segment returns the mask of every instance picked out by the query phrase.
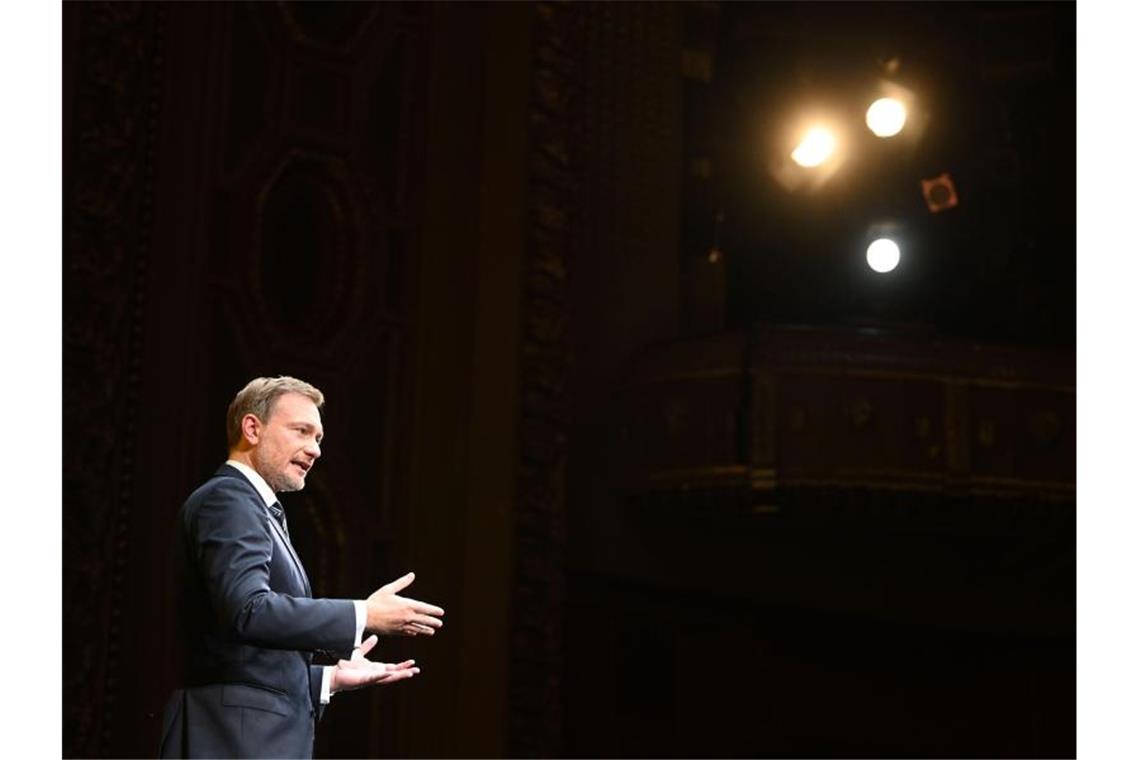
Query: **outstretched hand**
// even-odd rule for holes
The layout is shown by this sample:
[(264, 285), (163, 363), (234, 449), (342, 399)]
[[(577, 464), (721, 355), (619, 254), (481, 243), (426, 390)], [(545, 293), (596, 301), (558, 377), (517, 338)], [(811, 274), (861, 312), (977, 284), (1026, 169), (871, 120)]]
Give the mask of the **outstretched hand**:
[(419, 673), (420, 669), (414, 666), (415, 660), (409, 660), (396, 664), (390, 664), (368, 660), (366, 655), (376, 644), (378, 640), (377, 635), (371, 635), (354, 650), (350, 660), (341, 659), (333, 670), (330, 691), (334, 692), (353, 690), (376, 684), (389, 683), (410, 678)]
[(434, 635), (435, 630), (442, 627), (443, 609), (434, 605), (398, 595), (398, 593), (412, 583), (415, 578), (415, 573), (408, 573), (404, 576), (383, 586), (366, 599), (367, 613), (366, 629), (382, 634), (393, 635)]

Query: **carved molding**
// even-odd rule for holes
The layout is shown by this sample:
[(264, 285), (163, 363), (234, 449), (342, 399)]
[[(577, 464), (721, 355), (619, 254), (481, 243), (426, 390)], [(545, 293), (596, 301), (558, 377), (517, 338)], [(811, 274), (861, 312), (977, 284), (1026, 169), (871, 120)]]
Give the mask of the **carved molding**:
[(509, 754), (517, 756), (558, 756), (562, 746), (562, 609), (565, 592), (564, 563), (567, 441), (569, 428), (567, 379), (569, 364), (567, 270), (572, 264), (576, 189), (574, 168), (576, 136), (571, 114), (578, 87), (581, 23), (581, 9), (571, 4), (541, 3), (534, 5), (533, 46), (535, 56), (529, 106), (530, 131), (528, 243), (523, 275), (520, 381), (520, 471), (515, 523), (515, 552), (508, 718)]
[(104, 756), (112, 735), (130, 505), (132, 494), (144, 310), (144, 291), (152, 218), (153, 187), (152, 170), (158, 119), (165, 9), (161, 4), (98, 3), (67, 4), (64, 11), (75, 14), (78, 50), (74, 53), (75, 106), (69, 132), (72, 160), (65, 169), (63, 349), (64, 456), (63, 460), (64, 630), (84, 632), (65, 648), (63, 676), (64, 756)]

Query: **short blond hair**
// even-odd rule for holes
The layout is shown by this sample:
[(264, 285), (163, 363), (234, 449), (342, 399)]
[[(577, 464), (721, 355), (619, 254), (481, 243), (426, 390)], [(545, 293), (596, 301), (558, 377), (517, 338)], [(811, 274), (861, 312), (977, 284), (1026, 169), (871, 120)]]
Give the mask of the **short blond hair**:
[(319, 408), (324, 404), (324, 394), (313, 385), (298, 379), (286, 376), (255, 378), (239, 391), (230, 404), (227, 413), (227, 439), (230, 449), (235, 448), (242, 436), (241, 422), (245, 415), (252, 414), (264, 422), (271, 416), (276, 400), (285, 393), (296, 393), (307, 397)]

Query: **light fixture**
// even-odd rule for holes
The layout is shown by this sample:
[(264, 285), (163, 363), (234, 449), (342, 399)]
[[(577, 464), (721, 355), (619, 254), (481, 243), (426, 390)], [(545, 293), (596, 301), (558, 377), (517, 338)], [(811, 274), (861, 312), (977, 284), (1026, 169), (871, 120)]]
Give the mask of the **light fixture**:
[(835, 136), (828, 129), (821, 127), (812, 127), (805, 135), (791, 154), (793, 160), (802, 167), (812, 168), (820, 166), (834, 153), (837, 143)]
[(883, 97), (874, 101), (866, 112), (866, 123), (869, 129), (877, 136), (883, 138), (891, 137), (898, 134), (903, 128), (907, 119), (907, 109), (901, 100), (893, 97)]
[(851, 126), (845, 112), (809, 101), (788, 104), (788, 115), (781, 128), (769, 131), (765, 125), (765, 136), (759, 143), (761, 159), (772, 177), (788, 192), (809, 194), (821, 190), (849, 159), (852, 142)]
[(916, 92), (898, 81), (897, 76), (901, 70), (901, 62), (895, 57), (882, 66), (886, 74), (868, 87), (864, 94), (866, 106), (864, 120), (867, 130), (884, 141), (892, 144), (890, 151), (913, 150), (920, 142), (930, 119), (930, 114), (923, 98)]
[(901, 256), (898, 244), (889, 238), (878, 238), (869, 245), (866, 252), (866, 260), (871, 269), (879, 273), (886, 273), (895, 269), (899, 263)]

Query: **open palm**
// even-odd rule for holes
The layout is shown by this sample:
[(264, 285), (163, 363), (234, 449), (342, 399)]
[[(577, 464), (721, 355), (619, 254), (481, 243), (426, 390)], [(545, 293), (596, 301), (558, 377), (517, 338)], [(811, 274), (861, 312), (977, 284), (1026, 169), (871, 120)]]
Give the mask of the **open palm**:
[(366, 656), (376, 644), (378, 640), (377, 635), (372, 635), (363, 641), (360, 647), (354, 649), (351, 659), (339, 661), (332, 673), (331, 692), (352, 690), (376, 684), (389, 683), (413, 677), (421, 671), (418, 667), (414, 667), (415, 661), (409, 660), (396, 664), (371, 661)]

